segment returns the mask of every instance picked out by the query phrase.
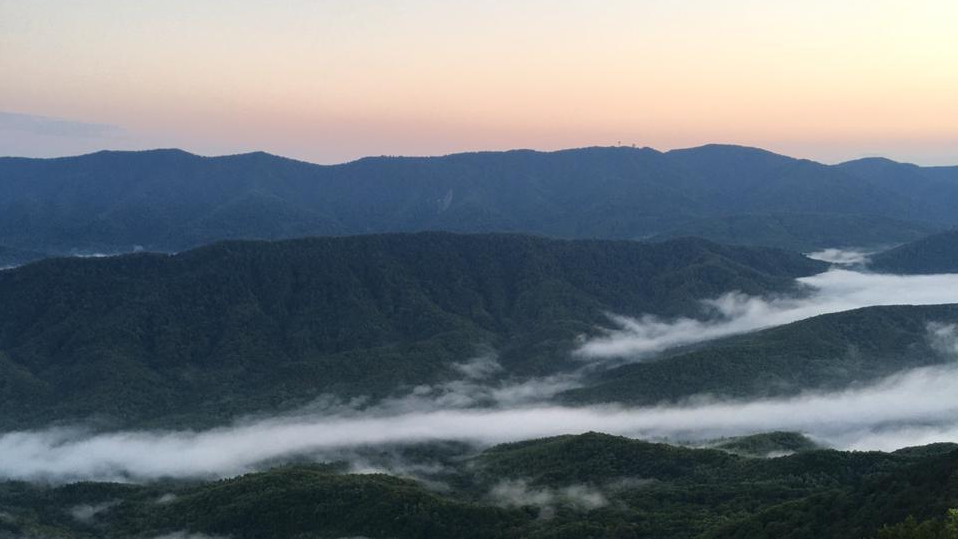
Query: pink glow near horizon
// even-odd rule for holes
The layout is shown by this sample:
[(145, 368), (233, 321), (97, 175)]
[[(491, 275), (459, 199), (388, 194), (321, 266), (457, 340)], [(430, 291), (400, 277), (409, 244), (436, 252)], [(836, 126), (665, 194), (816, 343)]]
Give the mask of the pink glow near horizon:
[[(716, 142), (745, 144), (829, 162), (874, 154), (931, 164), (958, 163), (958, 34), (951, 27), (958, 18), (958, 4), (943, 0), (869, 0), (785, 2), (681, 0), (666, 2), (614, 0), (598, 3), (581, 0), (497, 2), (418, 0), (296, 0), (279, 4), (253, 0), (32, 2), (0, 1), (0, 112), (66, 119), (77, 123), (74, 129), (41, 129), (13, 114), (0, 115), (0, 154), (49, 156), (97, 150), (174, 146), (205, 154), (263, 150), (317, 162), (339, 162), (370, 154), (434, 155), (460, 151), (524, 147), (542, 149), (623, 143), (667, 149)], [(84, 129), (84, 122), (116, 126)]]

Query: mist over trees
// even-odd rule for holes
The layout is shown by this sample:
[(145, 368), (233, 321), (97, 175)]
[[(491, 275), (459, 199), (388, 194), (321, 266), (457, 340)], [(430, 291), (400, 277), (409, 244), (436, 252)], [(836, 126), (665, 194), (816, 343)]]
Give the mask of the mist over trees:
[(699, 240), (680, 240), (659, 244), (601, 241), (566, 241), (507, 235), (462, 236), (444, 233), (293, 240), (284, 242), (227, 242), (174, 256), (147, 254), (110, 258), (49, 260), (0, 274), (0, 370), (7, 380), (0, 388), (6, 428), (98, 415), (126, 424), (161, 419), (169, 424), (216, 424), (240, 414), (299, 407), (328, 392), (344, 398), (382, 398), (397, 390), (461, 377), (452, 366), (491, 348), (511, 375), (534, 376), (575, 369), (577, 363), (567, 356), (580, 336), (606, 320), (606, 313), (696, 314), (700, 299), (731, 289), (756, 294), (793, 289), (793, 278), (821, 271), (825, 264), (775, 249), (726, 247)]

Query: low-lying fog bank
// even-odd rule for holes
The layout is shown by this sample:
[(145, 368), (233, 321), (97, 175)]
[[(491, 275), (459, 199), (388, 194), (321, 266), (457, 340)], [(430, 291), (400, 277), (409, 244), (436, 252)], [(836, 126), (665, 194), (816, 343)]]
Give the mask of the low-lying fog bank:
[(597, 431), (655, 440), (691, 441), (777, 430), (801, 431), (824, 444), (838, 448), (862, 450), (888, 450), (940, 441), (958, 442), (958, 399), (953, 398), (958, 384), (958, 367), (951, 365), (910, 371), (868, 387), (827, 394), (809, 394), (794, 398), (747, 401), (706, 401), (671, 407), (625, 408), (614, 406), (576, 408), (542, 405), (500, 409), (465, 409), (394, 412), (382, 408), (361, 413), (337, 413), (267, 419), (206, 431), (89, 433), (79, 429), (57, 428), (39, 431), (6, 433), (0, 437), (0, 478), (35, 480), (141, 480), (165, 477), (221, 477), (247, 472), (264, 461), (311, 454), (323, 460), (323, 453), (361, 446), (447, 440), (471, 441), (479, 446), (563, 434)]
[(612, 319), (617, 328), (584, 343), (577, 352), (584, 360), (592, 362), (617, 362), (640, 361), (668, 349), (795, 322), (820, 315), (873, 306), (890, 305), (925, 305), (958, 303), (958, 274), (907, 276), (865, 273), (841, 269), (833, 269), (817, 275), (798, 279), (808, 292), (802, 297), (761, 298), (734, 292), (703, 302), (705, 310), (712, 315), (704, 320), (688, 318), (665, 320), (652, 316), (645, 316), (637, 319), (613, 315)]

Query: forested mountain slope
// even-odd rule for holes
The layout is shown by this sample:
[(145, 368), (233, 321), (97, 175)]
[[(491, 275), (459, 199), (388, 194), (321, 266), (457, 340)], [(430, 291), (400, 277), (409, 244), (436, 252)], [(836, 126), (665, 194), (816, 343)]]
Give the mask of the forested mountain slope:
[(102, 415), (124, 423), (150, 421), (220, 424), (237, 414), (299, 406), (326, 392), (346, 397), (382, 396), (398, 389), (460, 376), (451, 366), (492, 348), (509, 374), (521, 376), (556, 372), (577, 365), (568, 357), (577, 337), (606, 321), (605, 313), (697, 314), (700, 300), (735, 289), (754, 295), (790, 289), (795, 277), (820, 272), (826, 265), (782, 250), (721, 246), (700, 240), (679, 240), (658, 244), (627, 242), (550, 240), (525, 236), (426, 234), (304, 239), (279, 242), (228, 242), (175, 255), (144, 254), (98, 259), (51, 259), (0, 273), (0, 396), (3, 428)]

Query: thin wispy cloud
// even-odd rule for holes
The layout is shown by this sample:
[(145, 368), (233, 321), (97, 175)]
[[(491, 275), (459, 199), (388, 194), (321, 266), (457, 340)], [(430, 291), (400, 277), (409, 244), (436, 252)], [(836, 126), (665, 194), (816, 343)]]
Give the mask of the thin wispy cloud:
[(501, 481), (490, 490), (488, 497), (491, 502), (502, 507), (512, 508), (525, 507), (538, 507), (540, 511), (539, 517), (543, 519), (553, 518), (557, 506), (565, 506), (582, 511), (594, 510), (608, 505), (609, 501), (601, 491), (593, 487), (585, 485), (572, 485), (561, 488), (539, 488), (531, 486), (527, 481), (519, 479)]
[(8, 433), (0, 437), (0, 478), (30, 480), (146, 480), (167, 477), (223, 477), (251, 471), (264, 462), (309, 454), (320, 460), (330, 453), (365, 446), (457, 440), (482, 446), (541, 437), (597, 431), (654, 440), (693, 441), (779, 430), (801, 431), (824, 443), (839, 448), (889, 450), (925, 442), (958, 441), (958, 402), (954, 398), (954, 388), (958, 386), (958, 368), (952, 366), (920, 369), (898, 375), (868, 387), (832, 393), (808, 394), (793, 398), (750, 401), (710, 401), (701, 398), (689, 405), (636, 408), (608, 406), (578, 408), (542, 405), (502, 409), (467, 409), (396, 413), (384, 409), (361, 414), (271, 419), (205, 431), (95, 433), (65, 428)]
[(106, 149), (117, 150), (143, 149), (165, 145), (163, 140), (155, 137), (145, 137), (141, 134), (132, 132), (120, 126), (106, 123), (88, 122), (47, 116), (0, 111), (0, 156), (27, 157), (53, 157), (89, 153)]
[(844, 266), (858, 266), (866, 264), (874, 251), (870, 251), (855, 249), (844, 249), (831, 248), (806, 254), (807, 257), (837, 265)]
[(115, 137), (125, 134), (125, 130), (118, 126), (109, 124), (85, 122), (37, 115), (6, 112), (0, 111), (0, 132), (14, 132), (22, 134), (62, 137), (73, 137), (92, 138)]

